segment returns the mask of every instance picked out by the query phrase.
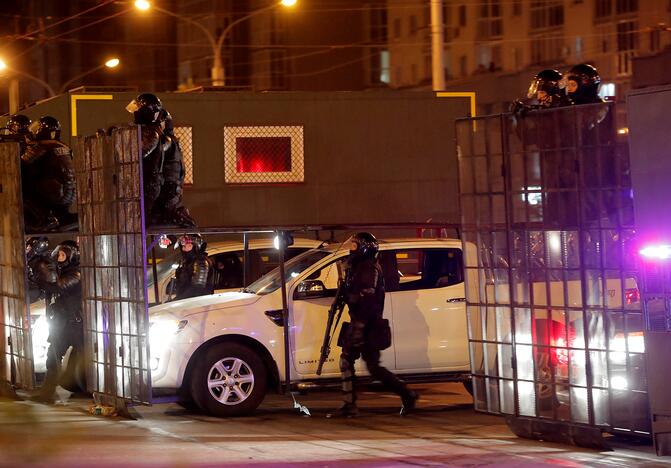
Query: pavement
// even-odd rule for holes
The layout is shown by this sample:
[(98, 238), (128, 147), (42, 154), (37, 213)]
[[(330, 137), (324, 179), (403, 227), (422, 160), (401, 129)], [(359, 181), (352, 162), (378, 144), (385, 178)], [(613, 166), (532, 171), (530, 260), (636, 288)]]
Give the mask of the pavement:
[(299, 402), (309, 408), (312, 417), (301, 415), (289, 397), (271, 394), (253, 416), (219, 419), (187, 411), (174, 403), (135, 408), (140, 418), (134, 420), (90, 415), (87, 411), (93, 401), (86, 399), (70, 399), (65, 403), (51, 406), (25, 401), (0, 401), (0, 466), (44, 466), (67, 467), (109, 466), (234, 467), (397, 467), (420, 466), (474, 467), (487, 466), (514, 467), (644, 467), (671, 466), (671, 458), (656, 457), (650, 445), (621, 438), (609, 438), (613, 451), (599, 451), (518, 438), (509, 431), (502, 418), (474, 412), (470, 397), (459, 384), (412, 385), (420, 393), (419, 410), (408, 417), (399, 417), (400, 400), (394, 395), (367, 390), (360, 397), (361, 416), (353, 419), (326, 419), (326, 413), (339, 405), (339, 393), (334, 391), (317, 391), (298, 396)]

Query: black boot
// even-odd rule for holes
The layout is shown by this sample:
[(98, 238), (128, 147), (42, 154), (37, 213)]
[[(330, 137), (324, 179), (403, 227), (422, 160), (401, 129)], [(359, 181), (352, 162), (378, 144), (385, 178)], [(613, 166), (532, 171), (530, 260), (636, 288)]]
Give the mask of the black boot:
[(172, 224), (175, 224), (180, 227), (196, 227), (196, 222), (190, 214), (188, 208), (181, 206), (176, 208), (173, 212), (166, 216), (167, 220)]
[(344, 403), (341, 407), (334, 411), (327, 414), (326, 418), (351, 418), (356, 417), (360, 414), (358, 408), (355, 403)]
[(414, 391), (410, 390), (407, 394), (402, 397), (402, 406), (399, 414), (402, 416), (405, 416), (415, 411), (416, 409), (416, 403), (420, 396)]

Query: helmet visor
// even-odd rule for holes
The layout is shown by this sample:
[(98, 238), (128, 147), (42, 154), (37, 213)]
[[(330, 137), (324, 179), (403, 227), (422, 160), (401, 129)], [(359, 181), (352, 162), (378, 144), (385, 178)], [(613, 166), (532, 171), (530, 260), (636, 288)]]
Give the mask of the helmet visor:
[(132, 114), (134, 113), (140, 109), (140, 106), (136, 99), (134, 99), (126, 106), (126, 110), (130, 113)]
[(28, 128), (30, 132), (30, 133), (35, 134), (39, 131), (41, 125), (39, 121), (34, 121), (36, 122), (32, 122), (30, 126)]
[(538, 92), (539, 88), (540, 80), (534, 78), (531, 82), (527, 92), (527, 98), (531, 99), (536, 97), (536, 93)]

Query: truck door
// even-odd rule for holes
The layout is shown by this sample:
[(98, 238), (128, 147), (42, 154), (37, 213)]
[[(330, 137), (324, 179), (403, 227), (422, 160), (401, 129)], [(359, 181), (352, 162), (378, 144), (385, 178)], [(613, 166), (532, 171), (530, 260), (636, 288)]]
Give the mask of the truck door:
[[(329, 309), (334, 299), (338, 283), (338, 279), (344, 275), (344, 263), (347, 257), (342, 257), (335, 261), (331, 261), (307, 277), (295, 288), (290, 302), (293, 314), (294, 364), (299, 374), (303, 376), (315, 376), (324, 335)], [(336, 377), (340, 375), (338, 362), (340, 354), (340, 349), (337, 345), (337, 338), (340, 332), (342, 321), (349, 321), (349, 314), (345, 306), (340, 323), (332, 334), (331, 352), (323, 368), (322, 377)], [(383, 352), (381, 357), (382, 365), (394, 368), (394, 355), (393, 346)], [(299, 290), (307, 288), (318, 290), (323, 286), (323, 292), (316, 292), (310, 297), (299, 297)], [(384, 317), (392, 323), (391, 310), (391, 301), (387, 298), (385, 304)], [(360, 358), (355, 365), (357, 374), (365, 374), (365, 365)]]
[(416, 248), (395, 250), (399, 282), (393, 290), (388, 290), (393, 303), (393, 339), (396, 358), (396, 369), (401, 370), (419, 372), (442, 370), (464, 370), (468, 368), (469, 361), (461, 248)]

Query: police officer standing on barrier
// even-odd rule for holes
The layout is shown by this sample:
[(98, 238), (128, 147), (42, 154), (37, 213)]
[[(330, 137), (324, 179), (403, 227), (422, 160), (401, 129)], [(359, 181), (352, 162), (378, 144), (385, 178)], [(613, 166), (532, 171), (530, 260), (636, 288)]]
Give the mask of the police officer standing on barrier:
[(69, 211), (76, 198), (76, 186), (72, 152), (70, 148), (60, 141), (61, 127), (57, 119), (50, 116), (44, 116), (29, 126), (35, 143), (28, 145), (21, 156), (21, 172), (26, 230), (30, 232), (61, 231), (77, 229), (77, 215)]
[(351, 321), (347, 326), (344, 322), (338, 343), (342, 348), (339, 362), (342, 378), (343, 405), (337, 410), (327, 415), (327, 417), (353, 417), (359, 415), (356, 403), (355, 376), (354, 364), (358, 358), (362, 357), (371, 376), (382, 383), (385, 387), (399, 395), (402, 401), (401, 415), (406, 415), (414, 410), (418, 396), (415, 392), (410, 390), (405, 383), (380, 364), (380, 351), (391, 346), (391, 331), (387, 320), (383, 318), (385, 291), (382, 270), (377, 260), (379, 246), (375, 236), (366, 232), (360, 232), (351, 239), (349, 280), (346, 286), (345, 295)]
[(177, 300), (210, 294), (213, 292), (212, 281), (212, 263), (207, 254), (206, 249), (206, 243), (199, 234), (189, 234), (181, 236), (178, 240), (178, 244), (182, 254), (182, 258), (179, 266), (176, 271), (174, 280), (175, 300)]
[(49, 321), (49, 348), (47, 354), (47, 371), (44, 382), (35, 400), (47, 403), (53, 403), (55, 390), (58, 384), (61, 373), (62, 360), (68, 349), (72, 346), (71, 359), (80, 359), (83, 345), (83, 328), (81, 312), (82, 289), (81, 288), (78, 244), (74, 241), (64, 241), (55, 248), (51, 256), (52, 262), (41, 267), (36, 275), (40, 285), (53, 302), (47, 304), (47, 317)]
[(144, 190), (145, 217), (150, 225), (170, 224), (182, 227), (194, 227), (196, 224), (189, 212), (182, 204), (182, 186), (185, 174), (183, 165), (181, 149), (176, 138), (173, 133), (172, 119), (169, 113), (163, 107), (159, 98), (153, 94), (143, 92), (125, 108), (134, 115), (134, 123), (141, 126), (141, 143)]
[(597, 69), (591, 65), (582, 63), (572, 67), (568, 73), (567, 83), (566, 88), (568, 97), (571, 103), (575, 105), (603, 103), (603, 99), (598, 94), (601, 80)]
[(7, 134), (11, 139), (10, 141), (18, 141), (20, 148), (20, 153), (23, 154), (29, 141), (31, 138), (31, 134), (29, 128), (32, 122), (30, 118), (22, 114), (16, 114), (11, 116), (7, 122), (5, 130), (6, 130)]
[[(530, 84), (527, 94), (527, 100), (517, 100), (512, 103), (510, 111), (522, 118), (527, 111), (535, 109), (546, 109), (566, 106), (571, 104), (564, 91), (563, 75), (559, 71), (552, 69), (546, 69), (535, 75)], [(538, 104), (529, 104), (534, 101)]]

